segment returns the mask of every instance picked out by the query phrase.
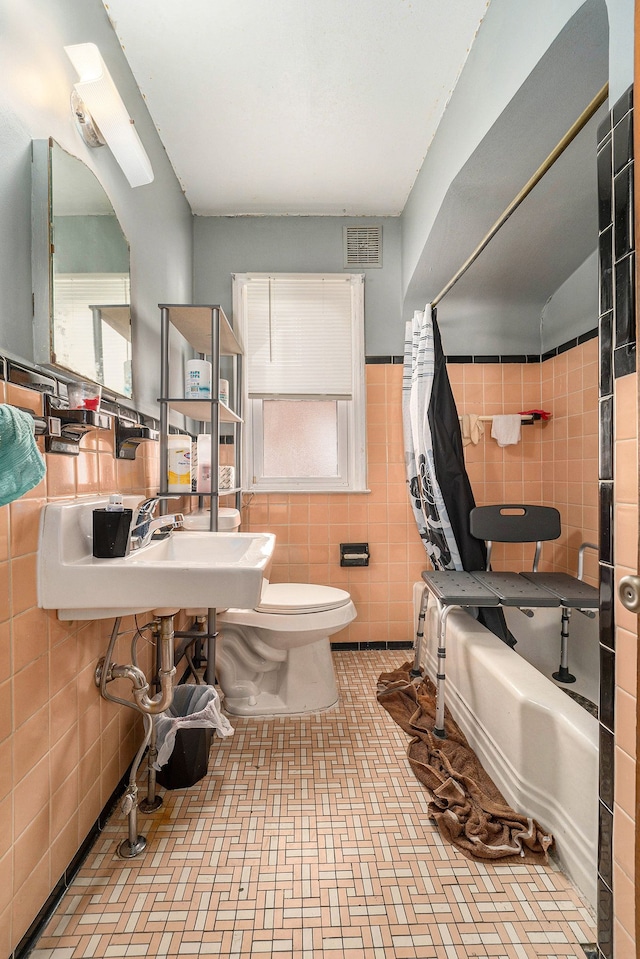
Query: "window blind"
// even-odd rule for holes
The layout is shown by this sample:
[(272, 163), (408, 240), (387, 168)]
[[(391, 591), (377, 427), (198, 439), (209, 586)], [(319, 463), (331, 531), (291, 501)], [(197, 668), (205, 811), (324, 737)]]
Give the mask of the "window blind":
[(353, 392), (353, 310), (352, 277), (313, 275), (287, 276), (249, 276), (246, 288), (246, 326), (247, 388), (250, 397), (307, 396), (350, 398)]

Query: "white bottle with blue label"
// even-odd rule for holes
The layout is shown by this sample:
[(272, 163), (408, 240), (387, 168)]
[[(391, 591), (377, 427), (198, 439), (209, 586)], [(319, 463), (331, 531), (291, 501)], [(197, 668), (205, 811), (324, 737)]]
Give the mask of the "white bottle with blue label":
[(212, 366), (209, 361), (195, 359), (187, 361), (185, 372), (185, 398), (190, 399), (211, 399), (212, 372)]

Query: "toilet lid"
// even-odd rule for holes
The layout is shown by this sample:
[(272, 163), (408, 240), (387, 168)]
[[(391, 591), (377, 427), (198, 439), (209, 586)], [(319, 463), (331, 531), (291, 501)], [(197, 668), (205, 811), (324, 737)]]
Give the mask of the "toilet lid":
[(254, 608), (260, 612), (276, 614), (289, 614), (318, 612), (337, 608), (348, 604), (351, 598), (349, 593), (341, 589), (319, 585), (291, 583), (287, 584), (274, 584), (268, 583), (263, 588), (260, 603)]

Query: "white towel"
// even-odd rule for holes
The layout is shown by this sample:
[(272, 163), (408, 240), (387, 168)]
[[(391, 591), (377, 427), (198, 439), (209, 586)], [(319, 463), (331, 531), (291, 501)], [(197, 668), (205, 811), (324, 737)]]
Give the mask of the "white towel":
[(461, 418), (462, 422), (461, 429), (463, 446), (465, 447), (471, 443), (477, 445), (481, 437), (484, 433), (484, 424), (480, 421), (479, 414), (463, 414)]
[(520, 440), (521, 430), (521, 418), (520, 414), (511, 414), (507, 415), (499, 415), (493, 417), (491, 434), (492, 438), (496, 439), (498, 446), (503, 447), (509, 445), (517, 444)]

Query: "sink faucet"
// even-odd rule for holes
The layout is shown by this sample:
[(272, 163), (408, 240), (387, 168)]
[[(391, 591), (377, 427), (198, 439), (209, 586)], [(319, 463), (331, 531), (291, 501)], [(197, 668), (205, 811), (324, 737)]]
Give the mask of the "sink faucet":
[(183, 521), (183, 513), (168, 514), (152, 518), (153, 511), (160, 500), (179, 499), (179, 496), (171, 495), (158, 495), (145, 500), (137, 508), (137, 512), (131, 526), (129, 541), (129, 550), (138, 550), (148, 545), (155, 533), (164, 530), (168, 534), (172, 529), (181, 528)]

